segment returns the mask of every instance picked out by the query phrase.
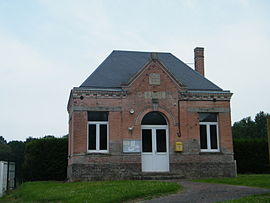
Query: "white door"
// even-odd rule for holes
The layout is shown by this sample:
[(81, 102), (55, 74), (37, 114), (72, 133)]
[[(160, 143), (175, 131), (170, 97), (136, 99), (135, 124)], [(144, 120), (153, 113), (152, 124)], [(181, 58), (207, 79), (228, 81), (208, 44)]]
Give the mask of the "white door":
[(146, 126), (142, 126), (142, 171), (145, 172), (167, 172), (169, 171), (169, 167), (168, 138), (167, 126), (160, 126), (162, 125), (154, 126), (150, 126), (144, 125)]

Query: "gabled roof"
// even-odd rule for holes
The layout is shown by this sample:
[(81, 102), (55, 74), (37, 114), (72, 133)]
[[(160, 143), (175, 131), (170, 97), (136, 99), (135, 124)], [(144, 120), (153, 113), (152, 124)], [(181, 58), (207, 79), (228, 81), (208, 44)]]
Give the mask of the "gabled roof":
[[(122, 51), (113, 51), (98, 67), (81, 85), (80, 87), (103, 88), (120, 88), (123, 84), (127, 84), (132, 77), (147, 63), (151, 60), (151, 52)], [(185, 85), (188, 90), (202, 90), (221, 91), (223, 90), (213, 83), (191, 68), (179, 59), (170, 53), (156, 52), (157, 58), (165, 67), (175, 78), (180, 83)]]

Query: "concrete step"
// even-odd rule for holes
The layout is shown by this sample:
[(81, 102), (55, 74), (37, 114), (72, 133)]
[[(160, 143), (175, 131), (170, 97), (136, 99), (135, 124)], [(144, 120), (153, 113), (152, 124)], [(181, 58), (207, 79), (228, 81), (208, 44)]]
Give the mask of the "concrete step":
[(133, 177), (134, 180), (165, 180), (180, 179), (184, 179), (184, 176), (179, 174), (165, 173), (154, 173), (150, 172), (152, 173), (146, 173), (134, 174)]

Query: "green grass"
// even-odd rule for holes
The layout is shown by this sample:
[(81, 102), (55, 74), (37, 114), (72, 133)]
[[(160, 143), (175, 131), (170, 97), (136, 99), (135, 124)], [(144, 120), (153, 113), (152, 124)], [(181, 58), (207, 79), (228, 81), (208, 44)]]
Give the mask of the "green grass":
[[(238, 177), (234, 178), (216, 178), (204, 179), (200, 179), (192, 180), (195, 182), (200, 182), (213, 183), (224, 184), (237, 185), (254, 187), (269, 188), (270, 190), (270, 174), (261, 174), (259, 175), (239, 175)], [(236, 200), (224, 201), (224, 203), (270, 203), (270, 193), (266, 193), (268, 194), (256, 195), (250, 196), (242, 198)]]
[(45, 181), (43, 182), (27, 182), (23, 184), (17, 189), (6, 195), (0, 199), (1, 203), (13, 202), (16, 203), (24, 202), (35, 203), (55, 202), (59, 203), (66, 202), (70, 203), (74, 202), (88, 202), (121, 202), (134, 199), (141, 198), (149, 198), (155, 196), (177, 192), (181, 187), (181, 186), (176, 183), (172, 182), (148, 181), (107, 181), (85, 182), (64, 183), (60, 182)]

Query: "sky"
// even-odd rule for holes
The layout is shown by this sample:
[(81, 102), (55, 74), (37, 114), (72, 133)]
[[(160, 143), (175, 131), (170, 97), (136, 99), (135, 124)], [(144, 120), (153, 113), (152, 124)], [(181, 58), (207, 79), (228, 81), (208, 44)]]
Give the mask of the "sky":
[(62, 136), (68, 134), (68, 119), (67, 106), (70, 90), (74, 87), (78, 87), (113, 50), (159, 51), (170, 52), (191, 66), (194, 61), (194, 47), (205, 47), (205, 73), (207, 78), (225, 90), (229, 90), (234, 94), (231, 101), (232, 115), (232, 123), (248, 116), (254, 117), (259, 111), (270, 112), (269, 78), (270, 74), (269, 60), (270, 56), (270, 0), (169, 0), (105, 0), (56, 0), (0, 0), (0, 86), (1, 90), (0, 105), (0, 133), (7, 141), (16, 140), (24, 140), (28, 137), (41, 137), (48, 135)]

